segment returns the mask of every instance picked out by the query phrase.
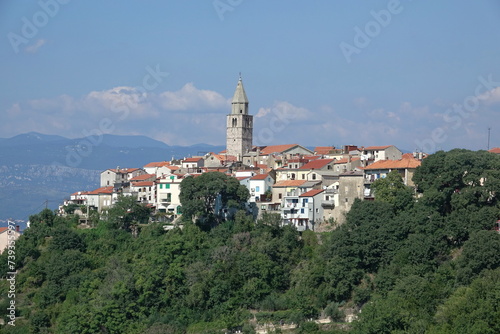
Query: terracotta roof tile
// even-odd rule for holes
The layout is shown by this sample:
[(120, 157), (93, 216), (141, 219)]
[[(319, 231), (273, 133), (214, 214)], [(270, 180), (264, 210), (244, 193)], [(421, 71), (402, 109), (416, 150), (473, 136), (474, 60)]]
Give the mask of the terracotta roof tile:
[(392, 146), (394, 145), (387, 145), (385, 146), (374, 146), (364, 147), (363, 150), (383, 150)]
[(144, 168), (161, 167), (165, 166), (169, 166), (171, 162), (165, 161), (161, 162), (151, 162), (144, 166)]
[(333, 146), (317, 146), (319, 147), (315, 147), (314, 152), (321, 155), (329, 154), (334, 148)]
[(500, 154), (500, 147), (496, 147), (498, 148), (493, 148), (488, 151), (492, 153)]
[(141, 174), (143, 175), (139, 175), (130, 179), (130, 181), (134, 182), (135, 181), (143, 181), (148, 179), (152, 179), (156, 178), (156, 175), (154, 174)]
[(187, 158), (182, 161), (184, 162), (197, 162), (203, 159), (204, 158), (199, 157), (197, 158)]
[(313, 160), (298, 169), (305, 170), (320, 169), (333, 162), (335, 160), (331, 159), (316, 159), (318, 160)]
[(373, 163), (368, 166), (363, 168), (365, 170), (388, 169), (399, 169), (416, 168), (421, 165), (421, 161), (418, 160), (413, 158), (404, 158), (406, 159), (392, 160), (380, 160)]
[(273, 187), (290, 187), (299, 186), (308, 181), (305, 180), (284, 180), (286, 181), (281, 181), (276, 183)]
[(286, 144), (282, 145), (276, 145), (266, 146), (266, 147), (262, 149), (260, 153), (263, 155), (268, 155), (274, 153), (281, 153), (292, 148), (296, 146), (298, 146), (298, 144)]
[(112, 194), (113, 192), (113, 186), (108, 186), (106, 187), (102, 187), (89, 192), (88, 191), (88, 195), (108, 194)]
[(268, 174), (258, 174), (254, 176), (250, 179), (253, 180), (264, 180), (270, 175)]
[(314, 189), (309, 191), (308, 191), (300, 195), (299, 197), (311, 197), (315, 196), (320, 193), (324, 191), (324, 189)]
[(136, 187), (142, 187), (153, 186), (154, 184), (154, 182), (152, 181), (142, 181), (140, 182), (136, 182), (131, 186)]

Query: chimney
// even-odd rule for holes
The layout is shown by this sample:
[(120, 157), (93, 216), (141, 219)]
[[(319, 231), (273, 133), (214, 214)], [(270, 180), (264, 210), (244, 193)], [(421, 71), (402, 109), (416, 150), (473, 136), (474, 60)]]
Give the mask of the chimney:
[(15, 229), (17, 233), (18, 232), (19, 234), (20, 230), (20, 226), (18, 225), (17, 224)]

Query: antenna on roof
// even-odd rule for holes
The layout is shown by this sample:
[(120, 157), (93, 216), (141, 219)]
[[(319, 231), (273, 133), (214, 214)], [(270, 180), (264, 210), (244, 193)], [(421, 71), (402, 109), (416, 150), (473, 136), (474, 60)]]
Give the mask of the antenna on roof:
[(487, 150), (491, 149), (490, 148), (490, 135), (491, 127), (488, 127), (488, 137), (487, 146)]

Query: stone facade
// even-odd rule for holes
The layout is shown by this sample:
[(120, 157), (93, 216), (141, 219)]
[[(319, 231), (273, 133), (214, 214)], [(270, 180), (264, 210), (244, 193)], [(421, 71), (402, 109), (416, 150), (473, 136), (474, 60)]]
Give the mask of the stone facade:
[(241, 77), (240, 77), (233, 97), (231, 114), (227, 115), (226, 153), (236, 157), (238, 161), (241, 161), (244, 154), (248, 152), (252, 149), (253, 131), (253, 116), (248, 114), (248, 107), (249, 103), (243, 86)]

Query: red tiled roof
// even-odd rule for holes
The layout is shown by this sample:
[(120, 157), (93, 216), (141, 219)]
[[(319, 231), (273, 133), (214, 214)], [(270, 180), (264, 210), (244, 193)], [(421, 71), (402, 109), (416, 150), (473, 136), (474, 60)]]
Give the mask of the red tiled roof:
[(168, 166), (166, 167), (172, 171), (178, 170), (180, 167), (178, 166)]
[(493, 148), (488, 151), (492, 153), (500, 154), (500, 147), (496, 147), (498, 148)]
[(221, 161), (237, 161), (237, 159), (236, 157), (232, 155), (220, 154), (216, 154), (212, 152), (210, 152), (211, 155)]
[(156, 176), (155, 174), (142, 174), (144, 175), (139, 175), (130, 179), (130, 181), (134, 182), (135, 181), (141, 181), (149, 179), (153, 179), (157, 177)]
[(387, 145), (385, 146), (371, 146), (363, 148), (363, 150), (383, 150), (392, 146), (394, 145)]
[(197, 162), (203, 159), (204, 158), (199, 157), (197, 158), (187, 158), (182, 161), (184, 162)]
[(281, 181), (276, 183), (273, 187), (290, 187), (299, 186), (308, 181), (305, 180), (284, 180), (286, 181)]
[(279, 153), (283, 152), (292, 148), (296, 146), (298, 146), (298, 144), (285, 144), (283, 145), (276, 145), (266, 146), (266, 147), (262, 149), (260, 153), (263, 155), (268, 155), (276, 152)]
[(223, 154), (227, 153), (227, 150), (222, 150), (224, 151), (220, 151), (219, 154)]
[(254, 176), (250, 179), (253, 180), (264, 180), (270, 175), (268, 174), (258, 174)]
[(76, 192), (70, 195), (72, 196), (76, 196), (85, 195), (89, 193), (86, 191), (79, 191), (81, 192)]
[(316, 159), (318, 160), (314, 160), (306, 164), (299, 168), (299, 169), (304, 170), (321, 169), (322, 168), (328, 164), (333, 162), (335, 160), (331, 159)]
[(328, 154), (330, 151), (334, 149), (334, 147), (332, 146), (328, 146), (324, 147), (321, 146), (317, 147), (314, 150), (315, 153), (322, 155)]
[(319, 159), (322, 157), (319, 155), (311, 155), (307, 156), (304, 156), (303, 158), (310, 161), (313, 160)]
[(245, 176), (241, 177), (234, 177), (239, 181), (240, 181), (250, 178), (250, 176)]
[(108, 186), (106, 187), (102, 187), (89, 192), (87, 193), (90, 195), (105, 194), (109, 194), (113, 193), (113, 186)]
[(2, 233), (7, 230), (8, 230), (8, 227), (0, 227), (0, 233)]
[(144, 168), (161, 167), (170, 165), (170, 162), (166, 161), (162, 161), (164, 162), (151, 162), (144, 166)]
[[(335, 160), (334, 164), (339, 164), (348, 163), (348, 158), (344, 158), (336, 160)], [(352, 159), (351, 157), (351, 162), (352, 162), (356, 161), (360, 159), (359, 157), (353, 157)]]
[(314, 189), (312, 190), (311, 190), (300, 195), (299, 197), (311, 197), (315, 196), (320, 193), (324, 191), (324, 189)]
[(363, 168), (365, 170), (388, 169), (407, 169), (416, 168), (421, 165), (421, 161), (418, 160), (413, 158), (408, 158), (396, 160), (380, 160), (368, 166)]
[(154, 182), (152, 181), (142, 181), (140, 182), (135, 182), (132, 186), (136, 187), (140, 187), (153, 186), (154, 184)]
[(402, 155), (402, 159), (414, 159), (413, 153), (406, 153)]

